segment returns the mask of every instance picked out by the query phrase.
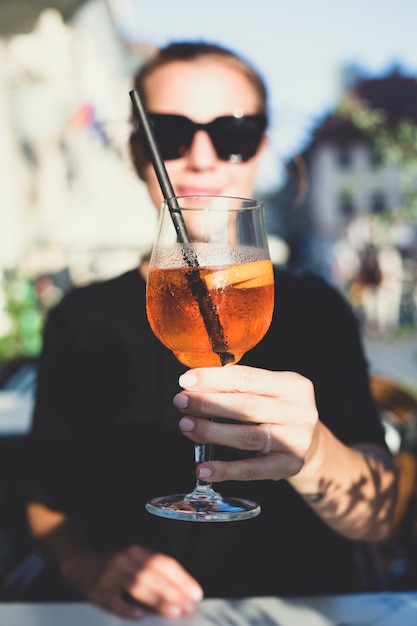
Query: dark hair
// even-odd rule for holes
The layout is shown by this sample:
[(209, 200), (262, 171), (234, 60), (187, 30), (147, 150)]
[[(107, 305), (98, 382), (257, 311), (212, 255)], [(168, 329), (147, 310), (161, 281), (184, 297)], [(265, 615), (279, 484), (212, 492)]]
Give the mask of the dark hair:
[[(206, 58), (222, 61), (241, 72), (252, 84), (259, 97), (259, 112), (267, 114), (268, 97), (267, 88), (263, 78), (251, 64), (241, 56), (229, 49), (218, 44), (204, 41), (182, 41), (170, 43), (159, 49), (141, 65), (134, 77), (134, 88), (140, 91), (146, 105), (146, 82), (148, 77), (159, 68), (177, 61), (193, 61)], [(132, 161), (139, 176), (143, 178), (144, 167), (148, 164), (148, 159), (142, 148), (137, 130), (133, 130), (129, 142)]]

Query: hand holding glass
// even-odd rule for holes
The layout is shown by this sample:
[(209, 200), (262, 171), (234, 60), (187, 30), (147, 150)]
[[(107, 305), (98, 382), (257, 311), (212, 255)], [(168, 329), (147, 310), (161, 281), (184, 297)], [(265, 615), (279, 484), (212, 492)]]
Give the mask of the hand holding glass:
[[(265, 335), (271, 322), (274, 302), (273, 271), (268, 249), (263, 204), (256, 200), (217, 196), (176, 197), (189, 238), (188, 242), (178, 242), (178, 236), (167, 201), (163, 201), (157, 234), (150, 259), (146, 300), (147, 314), (151, 328), (158, 339), (173, 352), (179, 361), (190, 368), (223, 366), (238, 363), (246, 351), (254, 347)], [(198, 480), (193, 492), (155, 498), (145, 505), (148, 511), (159, 516), (192, 521), (228, 521), (252, 518), (260, 513), (259, 504), (240, 498), (224, 498), (212, 488), (210, 483)], [(197, 443), (195, 456), (197, 464), (210, 459), (211, 446)]]

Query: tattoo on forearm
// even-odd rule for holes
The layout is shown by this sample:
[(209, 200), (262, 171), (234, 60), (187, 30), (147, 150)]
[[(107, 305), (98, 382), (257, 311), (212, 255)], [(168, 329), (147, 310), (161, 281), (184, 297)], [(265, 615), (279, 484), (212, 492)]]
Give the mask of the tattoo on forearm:
[(311, 503), (317, 503), (321, 501), (324, 497), (324, 492), (319, 492), (315, 493), (311, 493), (301, 494), (304, 499), (308, 502)]

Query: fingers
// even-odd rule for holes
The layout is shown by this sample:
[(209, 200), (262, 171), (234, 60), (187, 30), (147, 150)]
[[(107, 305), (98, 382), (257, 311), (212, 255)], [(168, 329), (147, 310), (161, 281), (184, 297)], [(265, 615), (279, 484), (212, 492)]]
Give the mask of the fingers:
[(221, 418), (255, 423), (264, 422), (275, 422), (279, 420), (278, 407), (279, 398), (274, 398), (262, 396), (257, 394), (229, 392), (193, 391), (186, 390), (176, 395), (173, 400), (174, 405), (184, 413), (189, 413), (195, 416), (213, 418)]
[(295, 372), (277, 372), (241, 365), (235, 365), (222, 368), (196, 368), (188, 371), (179, 378), (179, 385), (185, 389), (225, 392), (255, 393), (261, 395), (276, 397), (278, 395), (296, 392), (303, 377)]
[(246, 424), (227, 424), (216, 422), (185, 416), (179, 421), (179, 426), (184, 435), (196, 442), (203, 443), (214, 443), (235, 448), (241, 450), (258, 452), (260, 454), (268, 454), (272, 449), (274, 444), (274, 451), (283, 450), (278, 440), (274, 441), (271, 425), (263, 424), (250, 425)]
[(202, 480), (209, 480), (214, 483), (228, 481), (279, 480), (291, 477), (299, 472), (303, 464), (300, 459), (291, 454), (280, 453), (266, 457), (257, 457), (249, 459), (229, 462), (216, 461), (212, 461), (199, 465), (197, 469), (197, 476)]
[(243, 366), (233, 366), (222, 368), (202, 368), (191, 370), (180, 377), (179, 381), (184, 390), (175, 396), (173, 400), (175, 406), (184, 413), (190, 413), (195, 416), (221, 418), (258, 423), (280, 423), (297, 418), (300, 408), (315, 409), (314, 389), (311, 381), (298, 374), (291, 372), (274, 372)]
[(198, 584), (182, 567), (177, 561), (165, 555), (152, 553), (139, 546), (132, 546), (113, 555), (107, 562), (86, 595), (89, 599), (110, 611), (124, 617), (135, 619), (139, 619), (144, 616), (147, 611), (152, 611), (167, 617), (176, 617), (190, 615), (195, 612), (197, 604), (203, 597), (202, 589)]
[(203, 597), (202, 589), (194, 580), (174, 559), (162, 554), (153, 554), (147, 561), (146, 566), (139, 571), (128, 588), (128, 592), (134, 599), (143, 603), (162, 615), (169, 617), (178, 617), (182, 615), (189, 615), (195, 612), (196, 605)]
[[(283, 440), (278, 430), (290, 430), (285, 427), (279, 427), (268, 424), (225, 424), (187, 416), (181, 419), (179, 425), (184, 435), (196, 442), (203, 443), (216, 443), (238, 449), (257, 453), (257, 457), (243, 460), (223, 462), (214, 460), (200, 464), (196, 467), (197, 478), (214, 482), (222, 482), (226, 480), (241, 480), (245, 481), (270, 479), (277, 480), (290, 477), (299, 472), (303, 464), (304, 452), (303, 447), (297, 445), (303, 440), (303, 436), (298, 436), (298, 443), (292, 447), (287, 441)], [(291, 441), (291, 432), (285, 438)]]

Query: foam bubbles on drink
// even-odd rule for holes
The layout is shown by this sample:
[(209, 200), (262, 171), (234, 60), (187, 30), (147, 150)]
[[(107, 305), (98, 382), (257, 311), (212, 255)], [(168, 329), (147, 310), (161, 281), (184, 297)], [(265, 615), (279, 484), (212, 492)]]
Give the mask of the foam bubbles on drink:
[(155, 246), (152, 255), (150, 267), (158, 267), (164, 269), (170, 268), (187, 267), (190, 259), (196, 259), (200, 267), (225, 266), (230, 265), (247, 263), (269, 259), (268, 251), (250, 246), (228, 246), (208, 243), (186, 244), (178, 244), (180, 243), (169, 246)]

